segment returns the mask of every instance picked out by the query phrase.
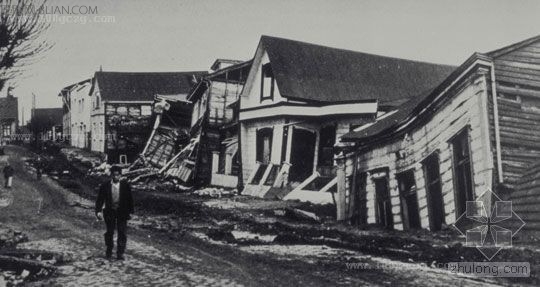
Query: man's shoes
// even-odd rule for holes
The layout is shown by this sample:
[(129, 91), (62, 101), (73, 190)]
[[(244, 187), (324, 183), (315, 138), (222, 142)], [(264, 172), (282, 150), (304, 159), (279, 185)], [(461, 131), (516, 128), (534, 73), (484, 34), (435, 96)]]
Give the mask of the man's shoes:
[(105, 257), (109, 260), (112, 259), (112, 250), (107, 250), (106, 253)]
[(122, 261), (126, 260), (125, 259), (123, 254), (117, 254), (117, 260)]

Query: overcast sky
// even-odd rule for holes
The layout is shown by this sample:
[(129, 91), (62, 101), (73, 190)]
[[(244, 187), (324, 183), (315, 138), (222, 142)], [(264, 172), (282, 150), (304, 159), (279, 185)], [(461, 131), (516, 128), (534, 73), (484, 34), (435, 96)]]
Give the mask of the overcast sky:
[(114, 16), (114, 23), (53, 23), (46, 36), (48, 41), (55, 44), (54, 48), (42, 56), (40, 61), (26, 68), (26, 75), (11, 84), (17, 86), (14, 92), (25, 109), (25, 121), (29, 118), (32, 92), (37, 95), (37, 107), (61, 107), (61, 99), (57, 96), (62, 87), (89, 78), (102, 66), (104, 71), (176, 71), (207, 70), (216, 58), (247, 60), (252, 58), (261, 35), (271, 35), (335, 47), (389, 56), (440, 63), (458, 65), (474, 52), (485, 52), (540, 34), (540, 1), (467, 0), (461, 1), (411, 1), (398, 0), (394, 1), (300, 0), (267, 1), (247, 0), (214, 0), (126, 1), (89, 1), (49, 0), (48, 6), (65, 6), (82, 5), (97, 7), (99, 16)]

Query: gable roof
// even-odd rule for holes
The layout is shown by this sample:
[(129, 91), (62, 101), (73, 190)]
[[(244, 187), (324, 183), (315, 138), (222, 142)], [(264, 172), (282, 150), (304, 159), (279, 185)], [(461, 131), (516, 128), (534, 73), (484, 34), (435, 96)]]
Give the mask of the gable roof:
[(491, 58), (479, 53), (475, 53), (449, 75), (441, 84), (429, 91), (422, 93), (417, 96), (410, 99), (399, 106), (396, 112), (364, 129), (350, 132), (342, 136), (341, 140), (345, 142), (378, 142), (395, 135), (394, 133), (398, 128), (406, 126), (418, 121), (420, 118), (429, 116), (437, 111), (434, 103), (442, 99), (438, 96), (446, 91), (444, 90), (453, 84), (459, 77), (463, 73), (469, 73), (468, 68), (478, 64), (477, 61), (491, 62)]
[(188, 94), (190, 90), (199, 77), (206, 74), (206, 71), (176, 72), (108, 72), (98, 71), (95, 74), (90, 94), (92, 93), (97, 82), (102, 100), (107, 101), (153, 101), (156, 94)]
[(74, 88), (79, 85), (81, 85), (85, 83), (90, 82), (92, 81), (91, 77), (90, 79), (86, 79), (81, 81), (67, 86), (61, 89), (60, 94), (59, 92), (58, 96), (64, 96), (66, 92), (70, 91)]
[(0, 97), (0, 120), (9, 119), (18, 119), (18, 98), (14, 97)]
[(281, 95), (287, 98), (309, 101), (324, 102), (342, 102), (360, 100), (379, 100), (380, 104), (395, 103), (401, 103), (437, 85), (451, 73), (456, 67), (452, 66), (400, 59), (334, 48), (285, 39), (267, 36), (261, 36), (261, 44), (268, 55)]
[(422, 107), (427, 106), (430, 102), (434, 100), (436, 93), (449, 85), (450, 81), (454, 78), (467, 67), (471, 65), (474, 60), (479, 59), (483, 59), (489, 61), (535, 42), (540, 41), (540, 35), (533, 37), (484, 54), (480, 53), (475, 53), (461, 65), (438, 86), (432, 91), (419, 96), (410, 100), (399, 106), (397, 112), (383, 119), (364, 129), (353, 131), (342, 136), (341, 140), (347, 142), (356, 142), (372, 140), (376, 138), (388, 135), (399, 126), (405, 124), (406, 120), (419, 113)]

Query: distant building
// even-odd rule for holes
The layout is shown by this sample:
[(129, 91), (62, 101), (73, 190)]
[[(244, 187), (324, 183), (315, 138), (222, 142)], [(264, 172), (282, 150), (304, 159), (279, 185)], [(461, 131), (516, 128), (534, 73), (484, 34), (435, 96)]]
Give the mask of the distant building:
[(62, 98), (63, 102), (63, 134), (65, 138), (71, 146), (82, 148), (90, 148), (90, 114), (92, 106), (89, 94), (92, 82), (91, 78), (63, 88), (59, 94)]
[(13, 139), (13, 135), (16, 133), (18, 125), (18, 99), (12, 95), (10, 91), (8, 91), (8, 96), (0, 98), (0, 143), (10, 143)]
[(104, 153), (110, 163), (124, 163), (133, 162), (143, 149), (151, 132), (155, 117), (152, 112), (152, 106), (155, 95), (187, 95), (199, 76), (207, 72), (107, 72), (99, 71), (95, 73), (89, 93), (91, 98), (92, 107), (90, 113), (91, 143), (91, 150)]
[(32, 110), (32, 115), (29, 126), (31, 131), (38, 141), (58, 141), (62, 140), (63, 136), (63, 108), (38, 108)]

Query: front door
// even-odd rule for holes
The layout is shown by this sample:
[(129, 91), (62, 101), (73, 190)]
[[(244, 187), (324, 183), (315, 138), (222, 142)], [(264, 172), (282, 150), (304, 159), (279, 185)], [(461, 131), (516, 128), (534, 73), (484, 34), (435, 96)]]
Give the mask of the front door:
[(393, 229), (393, 220), (392, 209), (388, 184), (388, 179), (387, 174), (383, 176), (373, 178), (375, 186), (376, 200), (376, 205), (377, 223), (382, 226), (388, 229)]
[(414, 170), (409, 170), (402, 173), (396, 174), (400, 194), (401, 210), (404, 229), (417, 229), (421, 227), (419, 213), (419, 208), (414, 175)]
[(303, 129), (293, 127), (293, 134), (291, 150), (291, 165), (289, 177), (289, 181), (294, 182), (301, 182), (311, 176), (313, 172), (314, 156), (315, 150), (316, 136), (315, 132)]

